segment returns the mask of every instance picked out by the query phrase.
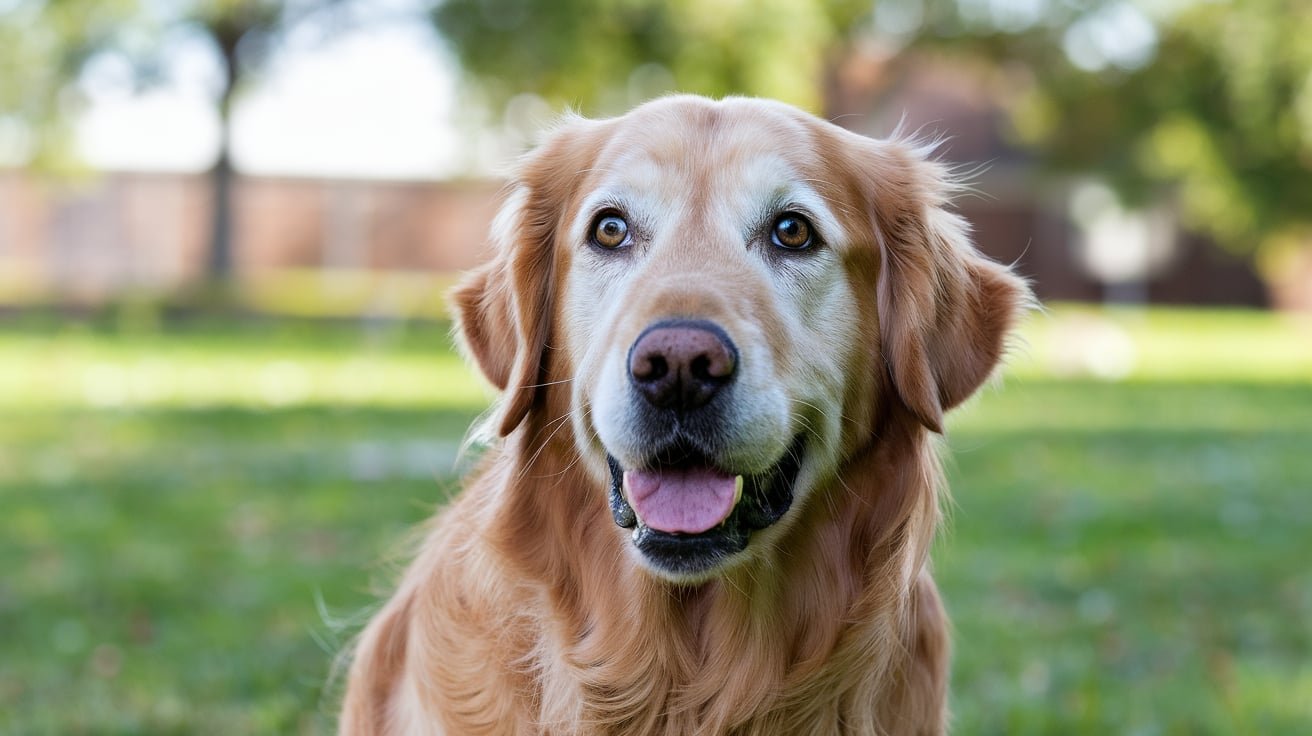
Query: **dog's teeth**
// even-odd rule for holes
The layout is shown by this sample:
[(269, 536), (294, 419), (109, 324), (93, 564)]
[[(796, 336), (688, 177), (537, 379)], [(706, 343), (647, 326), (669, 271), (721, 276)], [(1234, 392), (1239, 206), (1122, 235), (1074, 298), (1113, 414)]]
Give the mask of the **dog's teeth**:
[(742, 475), (737, 475), (735, 478), (735, 487), (733, 505), (735, 508), (741, 499), (743, 493), (744, 483), (744, 479)]
[(636, 542), (639, 536), (639, 528), (635, 526), (632, 532), (631, 536), (632, 540)]

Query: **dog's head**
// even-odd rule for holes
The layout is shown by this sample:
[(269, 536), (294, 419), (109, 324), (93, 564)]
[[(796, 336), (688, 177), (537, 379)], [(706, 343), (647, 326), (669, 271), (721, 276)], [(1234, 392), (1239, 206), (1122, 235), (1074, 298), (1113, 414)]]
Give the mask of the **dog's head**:
[(963, 222), (944, 208), (952, 185), (943, 168), (910, 144), (861, 137), (782, 104), (758, 100), (670, 97), (609, 120), (569, 119), (522, 162), (494, 228), (497, 256), (457, 289), (454, 299), (467, 348), (491, 382), (505, 391), (497, 416), (501, 435), (511, 434), (531, 413), (548, 410), (542, 398), (550, 388), (567, 397), (577, 451), (608, 492), (612, 515), (641, 562), (658, 575), (678, 582), (706, 579), (783, 539), (801, 508), (827, 487), (844, 460), (877, 440), (876, 429), (898, 419), (941, 432), (944, 411), (967, 399), (993, 370), (1026, 290), (1007, 270), (975, 254)]

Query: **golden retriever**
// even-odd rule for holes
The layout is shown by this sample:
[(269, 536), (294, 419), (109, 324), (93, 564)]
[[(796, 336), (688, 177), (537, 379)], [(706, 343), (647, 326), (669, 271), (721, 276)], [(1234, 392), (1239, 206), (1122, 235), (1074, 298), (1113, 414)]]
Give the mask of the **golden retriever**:
[(520, 163), (492, 232), (497, 254), (456, 289), (453, 300), (467, 352), (502, 394), (489, 423), (500, 437), (452, 505), (440, 514), (395, 594), (362, 633), (355, 652), (339, 727), (344, 734), (930, 734), (946, 730), (949, 645), (945, 619), (927, 559), (944, 491), (933, 435), (942, 431), (943, 413), (973, 394), (999, 361), (1007, 334), (1030, 297), (1022, 280), (974, 251), (965, 222), (945, 208), (954, 180), (921, 146), (859, 136), (776, 101), (675, 96), (651, 102), (613, 120), (568, 119)]

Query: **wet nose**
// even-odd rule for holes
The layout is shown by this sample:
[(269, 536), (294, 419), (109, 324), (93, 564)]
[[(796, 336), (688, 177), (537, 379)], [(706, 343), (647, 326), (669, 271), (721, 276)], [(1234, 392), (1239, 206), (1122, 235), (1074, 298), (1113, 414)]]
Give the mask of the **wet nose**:
[(703, 320), (659, 322), (648, 327), (633, 344), (629, 354), (629, 371), (631, 383), (650, 404), (658, 408), (685, 411), (696, 409), (708, 403), (718, 391), (731, 382), (736, 372), (737, 352), (733, 343), (720, 327), (711, 322)]

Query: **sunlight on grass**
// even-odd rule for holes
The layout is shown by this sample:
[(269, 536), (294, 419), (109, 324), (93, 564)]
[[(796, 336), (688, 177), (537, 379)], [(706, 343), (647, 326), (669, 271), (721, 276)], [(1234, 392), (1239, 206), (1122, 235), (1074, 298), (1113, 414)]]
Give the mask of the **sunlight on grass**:
[(486, 405), (491, 396), (483, 381), (448, 347), (442, 331), (434, 331), (435, 342), (427, 352), (379, 349), (361, 345), (344, 349), (334, 346), (280, 345), (259, 340), (252, 348), (161, 336), (136, 338), (100, 333), (77, 333), (62, 336), (0, 335), (0, 405), (34, 408), (79, 407), (108, 409), (224, 406), (266, 408), (312, 405), (375, 405), (477, 408)]
[(1241, 310), (1099, 308), (1073, 305), (1057, 305), (1028, 316), (1009, 362), (1008, 373), (1021, 376), (1087, 377), (1110, 381), (1129, 380), (1244, 380), (1312, 382), (1312, 315), (1286, 314)]
[[(485, 384), (449, 347), (444, 328), (429, 328), (424, 341), (409, 339), (403, 347), (371, 345), (364, 334), (354, 343), (267, 339), (260, 335), (176, 335), (147, 332), (134, 334), (72, 329), (58, 334), (0, 332), (0, 406), (24, 407), (149, 408), (226, 406), (261, 408), (325, 405), (422, 406), (473, 409), (486, 405), (492, 395)], [(1312, 319), (1250, 311), (1104, 310), (1062, 305), (1029, 316), (1003, 375), (1014, 378), (1090, 378), (1111, 383), (1140, 380), (1200, 381), (1224, 380), (1312, 382)]]

